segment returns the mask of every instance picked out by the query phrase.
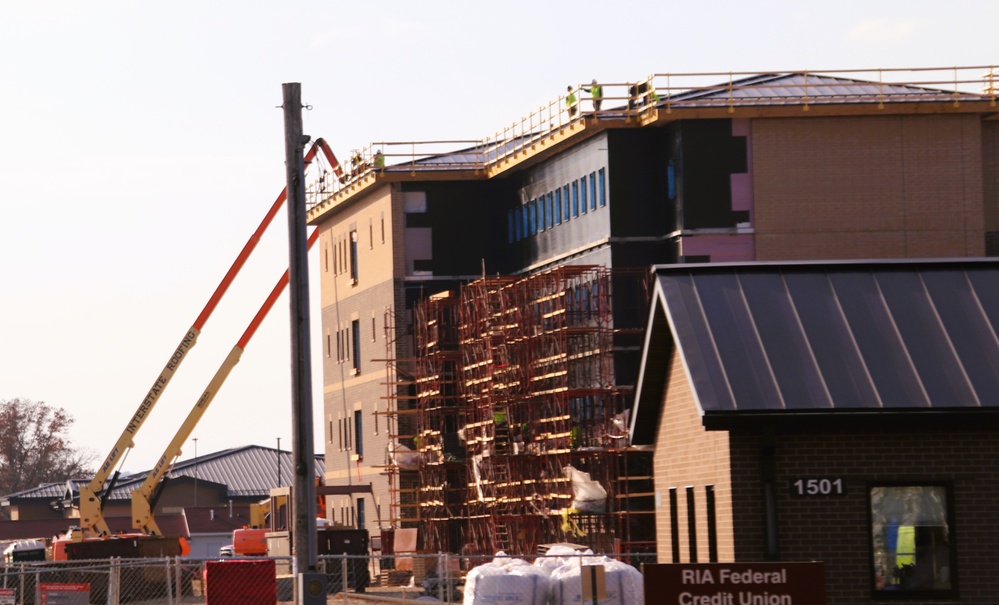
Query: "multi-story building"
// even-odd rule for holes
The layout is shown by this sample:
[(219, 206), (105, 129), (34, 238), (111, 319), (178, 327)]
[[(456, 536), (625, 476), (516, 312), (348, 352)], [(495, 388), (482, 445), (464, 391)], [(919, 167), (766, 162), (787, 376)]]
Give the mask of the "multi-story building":
[[(585, 95), (572, 112), (561, 97), (494, 136), (461, 143), (375, 144), (355, 154), (343, 178), (310, 187), (308, 221), (320, 229), (326, 484), (373, 484), (371, 493), (328, 499), (329, 518), (370, 528), (422, 527), (424, 548), (454, 550), (529, 549), (556, 539), (583, 541), (601, 548), (642, 550), (654, 536), (654, 502), (643, 454), (627, 446), (615, 431), (637, 375), (647, 299), (641, 276), (653, 263), (982, 256), (992, 251), (999, 228), (999, 133), (991, 67), (871, 72), (657, 75), (638, 83), (605, 83), (599, 111)], [(607, 504), (592, 516), (576, 507), (566, 465), (591, 473), (608, 494)]]

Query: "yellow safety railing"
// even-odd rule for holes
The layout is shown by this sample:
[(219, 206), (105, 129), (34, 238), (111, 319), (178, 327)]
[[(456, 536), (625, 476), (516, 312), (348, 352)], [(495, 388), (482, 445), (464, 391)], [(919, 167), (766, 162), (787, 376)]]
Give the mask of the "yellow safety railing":
[[(871, 103), (880, 108), (891, 102), (948, 102), (958, 106), (965, 101), (987, 101), (996, 106), (998, 68), (995, 64), (963, 67), (927, 68), (750, 71), (740, 72), (658, 73), (634, 82), (600, 83), (602, 94), (595, 100), (591, 84), (579, 84), (489, 136), (476, 140), (377, 142), (355, 151), (343, 162), (344, 178), (317, 178), (307, 189), (308, 207), (321, 203), (332, 195), (364, 183), (365, 179), (383, 170), (391, 172), (482, 171), (536, 148), (555, 138), (591, 123), (632, 122), (641, 123), (683, 108), (723, 107), (733, 114), (739, 106), (783, 105), (800, 106), (804, 112), (814, 105), (841, 103)], [(572, 94), (575, 102), (567, 102)]]

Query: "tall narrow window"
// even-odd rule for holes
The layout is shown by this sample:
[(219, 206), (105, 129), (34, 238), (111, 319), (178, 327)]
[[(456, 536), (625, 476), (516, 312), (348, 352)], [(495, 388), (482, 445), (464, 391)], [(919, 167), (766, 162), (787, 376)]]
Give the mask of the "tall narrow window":
[(323, 250), (323, 257), (324, 271), (328, 273), (329, 271), (329, 247), (324, 245)]
[(538, 232), (543, 231), (546, 227), (546, 208), (545, 199), (543, 195), (538, 198)]
[(601, 168), (598, 172), (598, 186), (599, 206), (603, 207), (606, 206), (606, 188), (605, 169)]
[(527, 238), (530, 232), (529, 225), (529, 204), (525, 204), (521, 209), (522, 223), (522, 228), (521, 230), (523, 238)]
[(366, 524), (365, 503), (365, 498), (357, 498), (357, 529), (364, 529)]
[(356, 282), (358, 278), (358, 238), (356, 230), (350, 232), (350, 276), (352, 281)]
[(579, 179), (580, 189), (580, 203), (581, 213), (585, 214), (588, 210), (587, 197), (587, 178), (585, 175)]
[(374, 244), (373, 223), (373, 218), (369, 217), (369, 249), (373, 249)]
[(372, 337), (371, 335), (372, 342), (375, 342), (377, 338), (376, 323), (376, 319), (373, 312), (372, 314), (371, 321), (371, 331)]
[(562, 212), (561, 189), (556, 189), (554, 193), (555, 223), (556, 225), (560, 225), (563, 221)]
[(579, 217), (579, 207), (578, 182), (574, 181), (572, 183), (572, 217)]
[(681, 563), (680, 552), (679, 519), (678, 516), (678, 497), (677, 488), (673, 487), (669, 489), (670, 524), (671, 530), (672, 563)]
[(354, 417), (355, 453), (359, 455), (363, 455), (363, 419), (361, 410), (354, 410)]
[(871, 517), (871, 547), (874, 584), (873, 589), (876, 594), (893, 595), (912, 593), (942, 595), (954, 591), (956, 570), (953, 543), (951, 496), (948, 486), (938, 485), (896, 485), (871, 487), (869, 493)]
[(361, 339), (360, 330), (360, 324), (359, 320), (353, 320), (351, 326), (351, 331), (353, 350), (353, 369), (356, 373), (360, 371), (360, 343)]
[(327, 358), (331, 357), (331, 337), (328, 331), (327, 330), (326, 337), (326, 356)]
[(570, 218), (570, 192), (569, 185), (565, 185), (562, 189), (563, 205), (563, 214), (567, 222)]
[(698, 563), (696, 522), (696, 514), (694, 486), (687, 486), (686, 488), (688, 534), (689, 563)]
[(528, 233), (533, 236), (537, 234), (537, 199), (531, 201), (528, 205), (529, 215), (529, 225), (530, 225)]
[(385, 244), (385, 225), (384, 212), (382, 212), (381, 215), (381, 243)]
[(548, 207), (548, 211), (547, 226), (549, 229), (554, 227), (555, 224), (554, 219), (554, 206), (553, 193), (549, 191), (546, 195), (546, 204)]
[(589, 176), (590, 194), (590, 209), (595, 211), (597, 207), (597, 188), (596, 173), (592, 172)]
[(522, 238), (523, 229), (522, 231), (522, 208), (518, 206), (518, 207), (514, 209), (514, 241), (520, 241)]
[(707, 522), (709, 562), (714, 563), (718, 563), (717, 531), (715, 493), (713, 484), (705, 486), (705, 493), (707, 512)]

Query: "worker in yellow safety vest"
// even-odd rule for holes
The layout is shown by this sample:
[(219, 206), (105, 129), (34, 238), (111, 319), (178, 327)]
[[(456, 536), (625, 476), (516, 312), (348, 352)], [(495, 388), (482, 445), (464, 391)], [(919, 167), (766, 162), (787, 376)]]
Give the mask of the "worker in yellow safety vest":
[(575, 94), (571, 85), (567, 87), (567, 95), (565, 101), (566, 105), (569, 115), (570, 119), (574, 117), (577, 111), (577, 98)]
[(595, 112), (599, 112), (602, 104), (602, 86), (598, 84), (596, 80), (593, 79), (589, 88), (583, 87), (584, 91), (591, 94), (592, 101)]

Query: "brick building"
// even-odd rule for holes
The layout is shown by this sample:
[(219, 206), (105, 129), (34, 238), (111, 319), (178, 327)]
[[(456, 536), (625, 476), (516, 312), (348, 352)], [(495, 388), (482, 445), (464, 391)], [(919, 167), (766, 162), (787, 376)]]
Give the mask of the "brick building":
[(992, 551), (999, 529), (989, 509), (998, 494), (996, 440), (999, 431), (999, 263), (983, 260), (678, 265), (656, 269), (656, 301), (650, 317), (631, 430), (633, 443), (655, 446), (658, 562), (822, 561), (825, 568), (827, 604), (876, 603), (886, 597), (908, 597), (914, 602), (992, 603), (998, 587)]
[[(425, 375), (428, 350), (419, 340), (438, 319), (419, 305), (441, 292), (457, 292), (470, 283), (488, 294), (493, 285), (571, 271), (607, 271), (600, 324), (613, 339), (603, 350), (611, 355), (594, 407), (572, 394), (552, 397), (561, 411), (546, 418), (569, 418), (557, 435), (586, 427), (597, 415), (607, 423), (630, 393), (640, 369), (641, 335), (648, 297), (641, 278), (656, 264), (830, 259), (978, 257), (994, 253), (999, 224), (999, 130), (990, 68), (973, 67), (942, 71), (898, 70), (873, 73), (659, 74), (639, 83), (605, 84), (602, 110), (591, 109), (583, 96), (578, 114), (568, 115), (562, 96), (494, 135), (467, 142), (377, 143), (353, 153), (341, 179), (324, 178), (309, 185), (308, 222), (320, 230), (326, 473), (326, 484), (372, 484), (373, 494), (329, 499), (329, 517), (378, 529), (433, 526), (432, 518), (461, 518), (471, 511), (491, 525), (485, 548), (505, 543), (501, 535), (526, 514), (522, 503), (534, 497), (519, 490), (529, 447), (500, 467), (477, 468), (468, 459), (498, 450), (492, 410), (479, 410), (478, 421), (459, 412), (425, 414), (436, 405), (420, 396), (449, 391), (421, 387), (447, 374), (439, 363)], [(637, 529), (653, 510), (651, 492), (628, 462), (624, 471), (606, 474), (611, 501), (635, 505), (592, 520), (595, 532), (615, 532), (610, 517), (623, 513)], [(398, 462), (439, 436), (453, 455), (464, 454), (465, 475), (407, 469)], [(455, 551), (481, 539), (459, 526), (428, 547)], [(431, 479), (455, 492), (469, 489), (469, 478), (479, 471), (495, 492), (442, 493), (425, 488)], [(556, 529), (570, 499), (568, 482), (552, 488), (562, 505), (542, 509)], [(598, 440), (590, 445), (641, 459), (649, 451)], [(488, 426), (474, 447), (454, 441), (467, 425)], [(498, 372), (445, 380), (454, 389), (483, 379), (501, 384)], [(569, 455), (587, 472), (604, 473), (598, 455), (584, 461), (575, 448)], [(553, 301), (565, 301), (568, 292), (595, 292), (594, 284), (564, 285)], [(519, 512), (503, 512), (487, 502), (518, 502)], [(417, 466), (440, 451), (435, 444), (432, 451), (416, 452)], [(652, 540), (630, 536), (623, 539), (649, 549)], [(503, 368), (487, 355), (476, 368)], [(454, 392), (455, 405), (465, 405), (470, 397)]]

